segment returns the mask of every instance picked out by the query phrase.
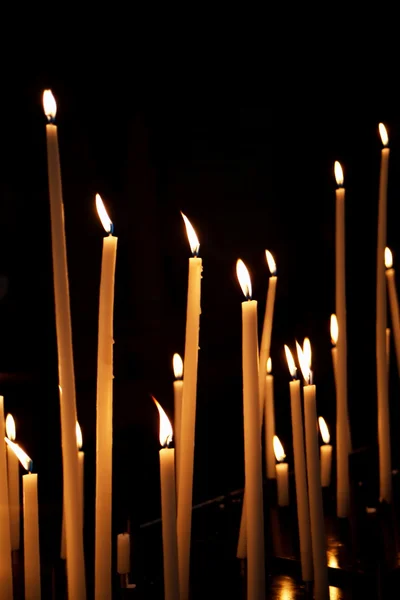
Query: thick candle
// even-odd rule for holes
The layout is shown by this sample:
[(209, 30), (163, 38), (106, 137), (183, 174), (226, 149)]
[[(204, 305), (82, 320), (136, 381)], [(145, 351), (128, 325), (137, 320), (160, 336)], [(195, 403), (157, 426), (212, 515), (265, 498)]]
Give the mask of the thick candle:
[[(9, 499), (10, 524), (11, 536), (11, 550), (18, 550), (20, 546), (20, 485), (19, 462), (18, 458), (12, 450), (10, 446), (7, 446), (8, 483)], [(15, 421), (11, 414), (8, 414), (6, 420), (6, 435), (11, 441), (15, 441), (16, 433)]]
[(389, 248), (385, 248), (385, 255), (386, 278), (390, 309), (391, 313), (391, 317), (393, 334), (398, 372), (400, 377), (400, 316), (398, 298), (395, 276), (395, 271), (393, 267), (393, 258), (392, 253)]
[[(11, 551), (10, 527), (9, 506), (8, 483), (7, 473), (6, 454), (5, 444), (0, 444), (0, 585), (2, 600), (13, 600), (13, 589), (12, 572)], [(5, 426), (4, 413), (4, 397), (0, 395), (0, 431), (4, 431)]]
[(328, 428), (325, 421), (323, 417), (319, 417), (318, 421), (319, 425), (320, 432), (324, 443), (320, 448), (321, 476), (321, 483), (322, 487), (329, 487), (331, 480), (332, 452), (332, 445), (328, 442), (330, 442), (330, 436)]
[(174, 429), (175, 433), (174, 437), (175, 453), (176, 477), (176, 482), (177, 494), (179, 489), (179, 464), (180, 456), (179, 452), (180, 448), (180, 440), (182, 404), (183, 384), (182, 375), (183, 377), (183, 363), (179, 354), (175, 353), (173, 357), (173, 368), (175, 379), (173, 384), (174, 398)]
[(277, 496), (278, 506), (284, 507), (289, 505), (289, 488), (288, 467), (288, 463), (284, 462), (285, 454), (281, 442), (276, 434), (273, 439), (274, 453), (277, 461), (276, 468), (277, 490)]
[(199, 242), (191, 224), (183, 214), (189, 240), (194, 257), (189, 259), (189, 269), (184, 365), (185, 381), (183, 389), (180, 437), (180, 456), (177, 522), (180, 600), (188, 600), (189, 596), (190, 556), (192, 507), (193, 474), (196, 414), (197, 380), (198, 353), (199, 345), (200, 303), (202, 260), (197, 255), (199, 248)]
[[(294, 462), (296, 493), (298, 522), (300, 543), (300, 550), (302, 573), (302, 577), (303, 581), (313, 581), (313, 568), (309, 506), (304, 439), (300, 381), (295, 380), (290, 382), (290, 393)], [(297, 373), (294, 361), (289, 348), (285, 345), (285, 351), (291, 376), (295, 378)]]
[(243, 384), (244, 422), (246, 500), (247, 548), (247, 600), (265, 600), (264, 528), (261, 451), (259, 393), (258, 384), (258, 354), (257, 331), (257, 302), (251, 299), (251, 283), (249, 274), (243, 262), (238, 259), (237, 266), (237, 274), (244, 294), (248, 300), (242, 303), (242, 350)]
[(386, 298), (384, 264), (384, 252), (386, 245), (387, 219), (387, 192), (389, 157), (388, 138), (386, 128), (380, 122), (379, 129), (383, 145), (381, 156), (381, 163), (379, 193), (377, 250), (377, 278), (376, 301), (376, 345), (377, 379), (378, 421), (380, 491), (380, 500), (390, 502), (392, 497), (390, 423), (387, 370), (386, 359)]
[(63, 392), (60, 397), (61, 432), (62, 442), (64, 498), (67, 548), (67, 570), (68, 596), (77, 600), (84, 600), (86, 596), (85, 571), (82, 529), (78, 526), (79, 520), (78, 472), (78, 462), (75, 433), (76, 413), (75, 382), (74, 371), (67, 262), (60, 164), (58, 144), (57, 129), (53, 122), (56, 114), (56, 104), (52, 94), (48, 89), (43, 96), (44, 110), (49, 122), (46, 126), (49, 190), (50, 204), (52, 252), (57, 340), (59, 375), (59, 379)]
[(130, 537), (129, 533), (123, 533), (117, 535), (117, 572), (120, 574), (128, 574), (130, 571)]

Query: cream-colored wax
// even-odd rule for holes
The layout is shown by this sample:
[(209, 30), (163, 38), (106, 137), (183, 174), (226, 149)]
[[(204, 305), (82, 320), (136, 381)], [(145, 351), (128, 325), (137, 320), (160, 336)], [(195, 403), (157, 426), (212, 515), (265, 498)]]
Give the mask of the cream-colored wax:
[(19, 460), (18, 458), (10, 446), (7, 446), (8, 481), (9, 491), (9, 505), (10, 521), (11, 543), (11, 550), (18, 550), (20, 546), (20, 485)]
[[(9, 506), (8, 483), (7, 473), (6, 454), (6, 443), (0, 444), (0, 587), (2, 600), (13, 600), (12, 562), (11, 559), (11, 542), (10, 527)], [(4, 398), (0, 395), (0, 431), (4, 432), (5, 428), (4, 411)]]
[(177, 600), (179, 596), (178, 555), (177, 546), (176, 515), (175, 461), (175, 453), (174, 449), (164, 448), (159, 451), (160, 463), (161, 497), (162, 519), (163, 554), (164, 576), (164, 596), (165, 600)]
[(288, 467), (288, 463), (284, 462), (276, 464), (277, 493), (278, 506), (284, 507), (289, 505), (289, 486)]
[(41, 600), (41, 584), (40, 561), (39, 532), (38, 497), (38, 475), (29, 473), (22, 477), (23, 483), (23, 505), (24, 527), (24, 569), (25, 591), (25, 600)]
[(183, 384), (183, 380), (175, 380), (173, 384), (174, 398), (174, 440), (175, 452), (176, 474), (176, 483), (177, 495), (179, 491), (179, 472), (180, 450), (181, 427), (182, 407)]
[(117, 572), (120, 574), (128, 574), (130, 571), (130, 537), (129, 533), (123, 533), (117, 535)]
[(331, 480), (332, 453), (332, 444), (323, 444), (320, 448), (321, 473), (321, 483), (322, 487), (329, 487)]
[(400, 316), (395, 276), (395, 270), (392, 268), (386, 270), (386, 274), (387, 286), (391, 316), (393, 336), (395, 348), (397, 365), (399, 375), (400, 377)]
[(266, 475), (270, 480), (272, 477), (272, 466), (273, 468), (274, 479), (277, 475), (277, 472), (275, 468), (276, 463), (273, 445), (273, 441), (275, 433), (275, 421), (274, 398), (274, 377), (270, 374), (266, 374), (265, 399), (265, 423), (264, 427), (265, 435), (265, 448), (266, 470)]

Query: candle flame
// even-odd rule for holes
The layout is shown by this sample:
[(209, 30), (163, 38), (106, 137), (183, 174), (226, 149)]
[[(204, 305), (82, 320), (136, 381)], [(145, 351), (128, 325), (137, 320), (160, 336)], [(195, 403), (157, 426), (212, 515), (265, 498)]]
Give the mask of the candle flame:
[(282, 462), (286, 456), (282, 445), (278, 437), (279, 436), (274, 435), (273, 439), (273, 443), (274, 451), (276, 459), (278, 462)]
[(296, 378), (297, 370), (293, 356), (288, 346), (286, 344), (284, 347), (287, 361), (290, 374), (292, 378)]
[(56, 115), (57, 109), (57, 105), (54, 97), (50, 89), (48, 89), (43, 92), (43, 104), (44, 112), (48, 120), (50, 121), (54, 119)]
[(32, 465), (33, 467), (32, 459), (24, 452), (20, 446), (12, 441), (6, 437), (5, 438), (6, 443), (11, 447), (11, 448), (20, 461), (23, 467), (28, 471), (32, 471)]
[(387, 130), (384, 124), (383, 123), (379, 123), (379, 132), (383, 146), (385, 147), (388, 146), (389, 139), (388, 136)]
[(308, 358), (305, 356), (303, 350), (296, 340), (296, 346), (298, 358), (300, 366), (303, 376), (304, 379), (307, 384), (310, 384), (311, 378), (311, 371)]
[(271, 357), (269, 357), (266, 364), (267, 373), (270, 374), (271, 374), (272, 370), (272, 362)]
[(385, 265), (387, 269), (391, 269), (393, 266), (393, 256), (391, 250), (387, 247), (386, 246), (384, 254), (385, 260)]
[(276, 263), (270, 251), (266, 250), (265, 252), (268, 265), (271, 275), (274, 276), (276, 275)]
[(183, 375), (183, 362), (181, 356), (177, 353), (176, 352), (173, 356), (173, 368), (175, 379), (182, 379)]
[(303, 343), (303, 353), (307, 362), (309, 368), (311, 368), (311, 346), (310, 341), (308, 337), (305, 337)]
[(152, 398), (158, 410), (160, 418), (160, 422), (159, 437), (160, 443), (163, 448), (167, 447), (170, 442), (172, 442), (173, 436), (172, 426), (165, 412), (161, 406), (156, 399), (152, 395)]
[(343, 174), (343, 170), (341, 165), (339, 161), (335, 161), (334, 166), (334, 172), (337, 185), (340, 187), (343, 185), (344, 179)]
[(77, 446), (78, 450), (81, 450), (83, 444), (83, 440), (81, 428), (78, 421), (76, 421), (76, 438)]
[(326, 423), (325, 419), (323, 417), (319, 417), (318, 420), (321, 436), (325, 444), (329, 444), (330, 440), (330, 437), (329, 430)]
[(335, 314), (332, 314), (330, 320), (330, 333), (332, 345), (336, 346), (338, 339), (339, 332), (339, 328), (337, 318)]
[(16, 428), (15, 421), (12, 415), (8, 414), (6, 418), (5, 426), (6, 428), (6, 432), (7, 438), (9, 438), (13, 442), (16, 438)]
[(182, 217), (184, 221), (189, 242), (189, 243), (193, 256), (198, 256), (199, 249), (200, 245), (197, 235), (192, 225), (187, 217), (181, 212)]
[(113, 226), (112, 222), (109, 217), (104, 205), (103, 201), (100, 195), (96, 193), (96, 206), (98, 214), (99, 217), (104, 228), (107, 233), (111, 234), (112, 232), (112, 226)]
[(252, 288), (250, 276), (249, 272), (246, 266), (242, 260), (238, 259), (236, 266), (236, 270), (238, 279), (244, 295), (249, 301), (252, 296)]

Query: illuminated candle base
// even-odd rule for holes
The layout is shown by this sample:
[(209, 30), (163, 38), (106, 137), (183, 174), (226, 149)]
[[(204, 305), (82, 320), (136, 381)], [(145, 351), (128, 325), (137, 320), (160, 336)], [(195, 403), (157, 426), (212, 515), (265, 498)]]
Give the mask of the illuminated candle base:
[(276, 464), (277, 493), (278, 501), (278, 505), (282, 507), (289, 505), (289, 488), (288, 467), (288, 463), (283, 463), (279, 464)]

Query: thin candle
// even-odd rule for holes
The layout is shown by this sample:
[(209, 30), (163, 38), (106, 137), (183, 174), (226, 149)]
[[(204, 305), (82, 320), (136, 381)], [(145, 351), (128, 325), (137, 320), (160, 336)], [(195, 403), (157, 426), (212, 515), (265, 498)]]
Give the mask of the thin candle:
[(289, 488), (288, 467), (288, 463), (284, 461), (286, 456), (281, 442), (278, 436), (275, 435), (273, 439), (274, 453), (277, 461), (276, 468), (277, 490), (277, 494), (278, 506), (284, 507), (289, 505)]
[(323, 417), (319, 417), (318, 420), (319, 427), (323, 443), (320, 448), (321, 474), (321, 483), (322, 487), (329, 487), (331, 480), (332, 451), (332, 445), (328, 442), (330, 442), (330, 437), (329, 430), (326, 423), (325, 419)]
[[(271, 453), (275, 466), (275, 456), (276, 456), (274, 443), (275, 431), (275, 420), (274, 397), (274, 378), (272, 374), (272, 362), (269, 356), (267, 363), (267, 372), (266, 377), (264, 414), (265, 416), (265, 447), (266, 469), (266, 474), (267, 478), (272, 478), (272, 474), (268, 466), (271, 460)], [(277, 477), (278, 470), (274, 476)]]
[(336, 394), (338, 394), (337, 381), (337, 344), (339, 331), (338, 326), (337, 318), (335, 314), (332, 314), (330, 320), (330, 332), (332, 347), (331, 354), (332, 352), (332, 362), (335, 382)]
[[(81, 525), (83, 529), (84, 501), (84, 453), (81, 449), (83, 444), (82, 432), (79, 424), (77, 420), (76, 425), (76, 441), (78, 453), (79, 489), (79, 502)], [(66, 549), (65, 526), (65, 511), (63, 505), (63, 519), (62, 523), (61, 544), (61, 559), (66, 559)], [(62, 391), (60, 388), (60, 394)]]
[[(6, 454), (5, 444), (0, 444), (0, 572), (1, 592), (3, 600), (13, 600), (13, 586), (12, 571), (11, 550), (10, 527), (9, 506), (8, 483), (7, 473)], [(4, 415), (4, 397), (0, 395), (0, 431), (4, 431), (5, 424)]]
[(176, 482), (177, 494), (179, 489), (179, 472), (180, 450), (181, 425), (182, 407), (183, 383), (183, 361), (179, 354), (175, 353), (173, 356), (173, 368), (175, 380), (173, 384), (174, 398), (174, 429), (175, 433), (174, 437), (176, 474)]
[(391, 316), (393, 335), (395, 348), (398, 373), (400, 377), (400, 315), (397, 290), (395, 278), (395, 271), (393, 267), (393, 256), (391, 251), (387, 246), (385, 249), (385, 254), (386, 278)]
[[(11, 550), (18, 550), (20, 546), (20, 485), (19, 462), (18, 458), (12, 450), (10, 446), (7, 446), (8, 483), (9, 499), (10, 524), (11, 538)], [(12, 441), (15, 441), (16, 437), (16, 427), (14, 419), (12, 415), (8, 414), (6, 418), (6, 437)]]

